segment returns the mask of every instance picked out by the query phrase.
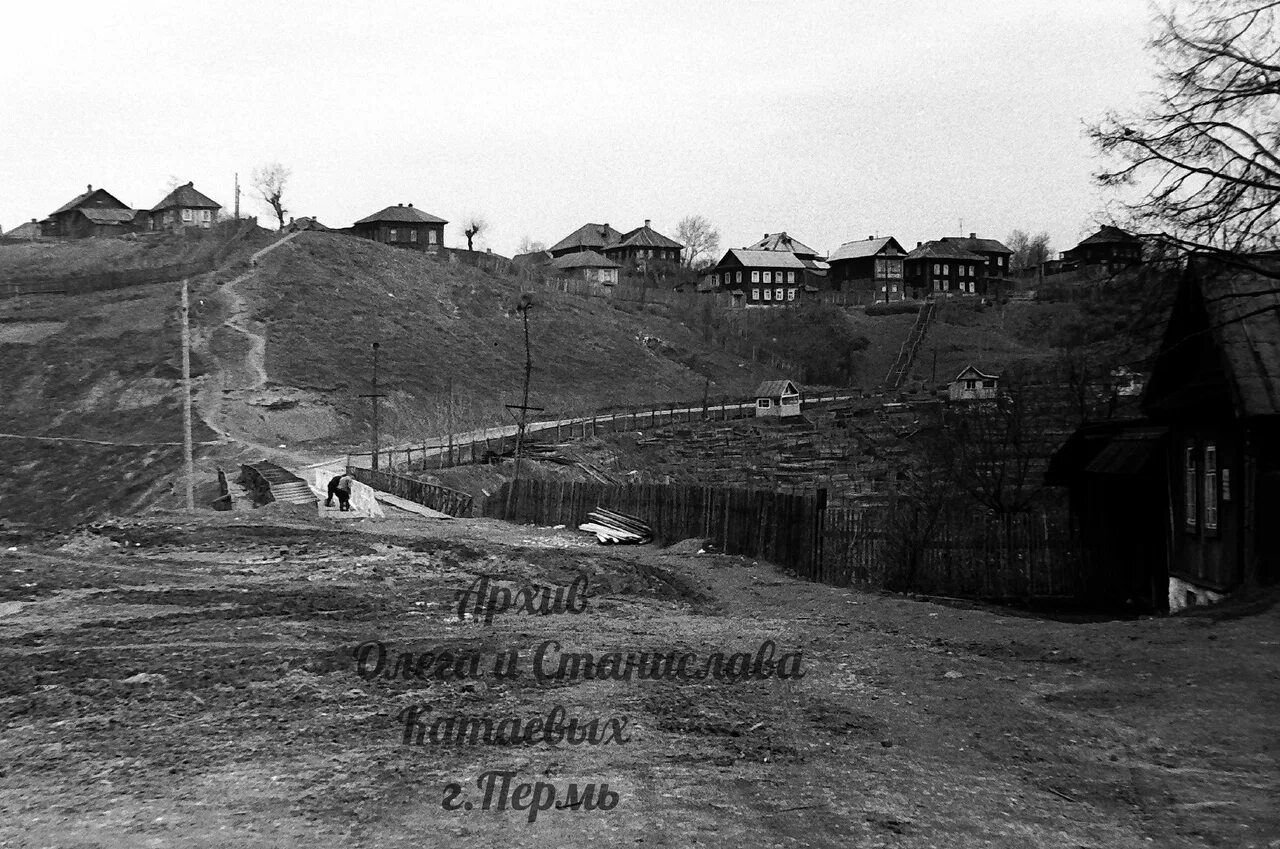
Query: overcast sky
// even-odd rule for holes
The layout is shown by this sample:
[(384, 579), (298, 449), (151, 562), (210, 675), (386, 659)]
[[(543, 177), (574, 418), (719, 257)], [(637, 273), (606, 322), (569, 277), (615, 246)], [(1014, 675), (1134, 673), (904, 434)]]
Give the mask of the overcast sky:
[(152, 207), (174, 179), (194, 185), (229, 209), (238, 170), (247, 213), (268, 214), (246, 189), (253, 167), (276, 159), (293, 170), (285, 201), (291, 215), (312, 215), (337, 228), (395, 202), (411, 203), (448, 220), (446, 245), (463, 245), (463, 217), (479, 213), (492, 224), (481, 243), (509, 256), (525, 236), (551, 244), (589, 220), (627, 231), (647, 219), (668, 236), (687, 213), (704, 214), (720, 231), (722, 248), (739, 247), (782, 229), (824, 253), (866, 235), (895, 235), (903, 245), (963, 232), (1004, 239), (1013, 228), (1048, 231), (1060, 251), (1091, 230), (1105, 200), (1089, 179), (1096, 166), (1082, 126), (1111, 107), (1131, 106), (1153, 82), (1143, 48), (1150, 16), (1146, 0), (837, 2), (480, 2), (272, 3), (259, 1), (194, 4), (22, 3), (6, 7), (0, 30), (0, 228), (44, 217), (92, 183), (134, 207)]

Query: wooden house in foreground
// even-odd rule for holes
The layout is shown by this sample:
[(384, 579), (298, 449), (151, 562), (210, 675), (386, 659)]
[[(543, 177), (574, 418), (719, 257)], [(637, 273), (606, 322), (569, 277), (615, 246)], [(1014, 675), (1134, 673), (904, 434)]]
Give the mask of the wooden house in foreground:
[(1081, 428), (1060, 451), (1050, 466), (1049, 482), (1070, 487), (1073, 510), (1095, 582), (1136, 594), (1144, 584), (1151, 586), (1149, 606), (1175, 611), (1191, 605), (1215, 602), (1240, 589), (1280, 581), (1280, 376), (1280, 256), (1193, 257), (1184, 276), (1141, 403), (1145, 420)]
[(756, 394), (756, 417), (788, 418), (801, 415), (801, 397), (799, 389), (792, 380), (783, 379), (763, 382), (758, 388)]
[(390, 206), (357, 221), (351, 228), (351, 232), (360, 237), (397, 247), (435, 253), (440, 249), (443, 243), (443, 228), (447, 221), (416, 208), (411, 203)]
[(830, 266), (829, 278), (832, 290), (862, 292), (867, 295), (869, 301), (897, 301), (906, 298), (906, 287), (904, 283), (904, 260), (906, 253), (894, 237), (878, 237), (870, 236), (866, 239), (844, 243), (827, 259)]
[(215, 216), (221, 205), (195, 189), (192, 181), (175, 188), (150, 210), (148, 216), (150, 230), (179, 230), (185, 228), (210, 229), (213, 225)]

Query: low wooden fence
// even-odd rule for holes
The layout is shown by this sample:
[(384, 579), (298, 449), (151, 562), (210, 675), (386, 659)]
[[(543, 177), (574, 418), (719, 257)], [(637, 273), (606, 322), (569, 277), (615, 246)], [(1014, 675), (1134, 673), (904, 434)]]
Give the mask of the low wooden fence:
[(172, 282), (214, 270), (216, 264), (211, 260), (201, 262), (181, 263), (155, 267), (65, 275), (54, 277), (30, 277), (15, 281), (0, 282), (0, 299), (32, 294), (65, 294), (70, 295), (115, 289), (138, 285)]
[(376, 471), (359, 468), (352, 468), (349, 473), (357, 480), (377, 490), (391, 494), (456, 517), (465, 517), (471, 514), (472, 498), (469, 494), (384, 471)]
[(482, 508), (485, 516), (518, 522), (576, 527), (598, 506), (637, 516), (652, 526), (657, 540), (664, 545), (685, 538), (707, 539), (722, 552), (764, 559), (791, 570), (803, 578), (832, 585), (1001, 601), (1084, 601), (1083, 577), (1066, 519), (1052, 510), (1000, 517), (976, 511), (956, 510), (914, 524), (901, 506), (869, 508), (826, 508), (825, 493), (788, 494), (758, 490), (658, 484), (618, 486), (577, 482), (524, 480), (504, 486)]
[(760, 557), (796, 571), (808, 570), (815, 549), (814, 539), (817, 528), (814, 497), (771, 492), (674, 485), (638, 485), (616, 486), (577, 482), (522, 480), (504, 485), (494, 497), (487, 500), (483, 511), (486, 516), (518, 522), (576, 527), (587, 519), (587, 514), (599, 506), (640, 517), (654, 529), (656, 541), (667, 544), (688, 538), (708, 539), (723, 553)]

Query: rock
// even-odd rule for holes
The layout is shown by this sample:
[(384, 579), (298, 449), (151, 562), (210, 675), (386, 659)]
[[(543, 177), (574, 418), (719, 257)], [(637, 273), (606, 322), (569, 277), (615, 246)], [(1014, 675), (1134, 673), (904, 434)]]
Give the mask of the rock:
[(891, 747), (894, 745), (892, 740), (886, 739), (881, 741), (881, 746), (887, 748)]
[(950, 670), (944, 674), (944, 678), (951, 679), (959, 679), (964, 677), (964, 674), (960, 672), (954, 670)]
[(166, 676), (156, 673), (147, 673), (138, 673), (128, 678), (120, 680), (120, 683), (132, 686), (145, 686), (152, 685), (161, 686), (167, 684), (167, 680)]

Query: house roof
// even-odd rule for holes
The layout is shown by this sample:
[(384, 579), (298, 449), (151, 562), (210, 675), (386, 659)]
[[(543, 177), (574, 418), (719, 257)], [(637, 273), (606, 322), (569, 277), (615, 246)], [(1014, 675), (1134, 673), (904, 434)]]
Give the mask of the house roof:
[(597, 249), (616, 243), (622, 239), (622, 234), (607, 224), (586, 223), (548, 249), (552, 252), (580, 248)]
[(1155, 427), (1145, 427), (1122, 431), (1111, 439), (1085, 467), (1086, 472), (1094, 474), (1121, 475), (1139, 475), (1163, 454), (1161, 442), (1167, 432), (1167, 428)]
[[(1280, 415), (1280, 256), (1221, 259), (1193, 258), (1183, 286), (1198, 289), (1208, 320), (1208, 329), (1222, 358), (1238, 417)], [(1166, 335), (1157, 362), (1169, 347), (1182, 341)], [(1185, 298), (1180, 297), (1170, 321), (1171, 330), (1180, 308), (1186, 309)]]
[(775, 397), (783, 395), (798, 394), (799, 390), (793, 381), (785, 379), (762, 382), (756, 392), (756, 397)]
[(624, 234), (616, 244), (606, 245), (607, 250), (621, 249), (629, 247), (668, 248), (683, 249), (684, 245), (661, 234), (654, 230), (647, 224)]
[(50, 214), (50, 217), (75, 209), (79, 207), (95, 195), (102, 195), (114, 202), (117, 208), (127, 208), (127, 205), (120, 201), (104, 189), (95, 189), (89, 184), (86, 192), (82, 193)]
[(1138, 237), (1119, 228), (1109, 225), (1105, 225), (1096, 232), (1080, 242), (1077, 247), (1088, 244), (1135, 243), (1142, 242)]
[(949, 259), (980, 261), (985, 262), (986, 258), (953, 243), (942, 240), (927, 241), (910, 252), (904, 258), (911, 260)]
[(817, 256), (817, 251), (801, 243), (783, 231), (775, 234), (765, 234), (762, 240), (746, 247), (745, 250), (779, 251), (792, 253), (813, 258)]
[(389, 206), (378, 212), (356, 221), (355, 225), (374, 223), (414, 223), (447, 224), (446, 220), (424, 212), (411, 205), (398, 204)]
[(152, 208), (152, 212), (175, 208), (199, 208), (218, 209), (222, 206), (194, 188), (193, 183), (189, 182), (177, 187)]
[(729, 257), (733, 257), (744, 267), (755, 268), (805, 269), (805, 264), (793, 254), (779, 251), (739, 249), (730, 249), (717, 265), (722, 265)]
[(880, 237), (875, 238), (848, 242), (844, 243), (828, 257), (828, 263), (842, 260), (857, 259), (876, 255), (892, 242), (899, 252), (905, 253), (894, 237)]
[(112, 225), (126, 223), (132, 223), (135, 215), (134, 210), (125, 209), (80, 208), (79, 212), (95, 224)]
[(551, 265), (560, 269), (583, 268), (621, 268), (619, 264), (592, 250), (583, 250), (561, 256), (551, 260)]
[(40, 228), (38, 223), (28, 221), (11, 229), (2, 235), (13, 238), (29, 238), (40, 235)]
[(972, 252), (998, 253), (1012, 255), (1013, 251), (998, 240), (979, 238), (974, 233), (967, 237), (943, 237), (942, 241), (946, 242)]
[(517, 254), (512, 257), (512, 262), (521, 265), (528, 265), (533, 266), (546, 264), (550, 262), (553, 258), (549, 251), (543, 250)]
[(956, 377), (954, 380), (957, 381), (964, 379), (969, 376), (985, 379), (998, 379), (999, 376), (995, 374), (987, 374), (982, 372), (972, 365), (967, 365)]

